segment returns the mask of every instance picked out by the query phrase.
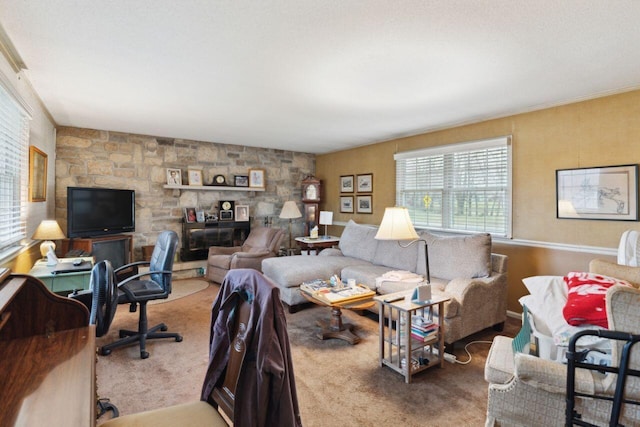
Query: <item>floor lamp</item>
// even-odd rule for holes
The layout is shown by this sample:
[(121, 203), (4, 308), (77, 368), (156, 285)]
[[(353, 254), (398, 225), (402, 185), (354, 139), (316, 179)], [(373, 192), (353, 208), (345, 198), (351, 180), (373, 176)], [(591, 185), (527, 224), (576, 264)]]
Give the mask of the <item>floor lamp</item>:
[(292, 219), (303, 217), (295, 202), (293, 201), (286, 201), (283, 206), (282, 210), (279, 216), (280, 218), (289, 220), (289, 244), (288, 255), (290, 255), (292, 250)]
[[(430, 277), (428, 251), (427, 243), (424, 239), (420, 239), (413, 226), (407, 208), (401, 207), (386, 207), (382, 222), (374, 239), (383, 240), (396, 240), (401, 247), (405, 248), (417, 242), (421, 241), (425, 243), (426, 282), (430, 284)], [(412, 240), (408, 244), (404, 246), (399, 243), (403, 240)]]

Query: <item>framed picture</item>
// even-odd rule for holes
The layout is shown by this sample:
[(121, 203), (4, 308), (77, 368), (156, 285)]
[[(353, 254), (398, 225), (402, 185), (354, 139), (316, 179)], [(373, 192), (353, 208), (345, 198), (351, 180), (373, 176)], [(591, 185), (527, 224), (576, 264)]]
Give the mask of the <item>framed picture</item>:
[(234, 186), (239, 187), (248, 187), (249, 185), (249, 179), (248, 175), (235, 175), (234, 178)]
[(345, 176), (341, 176), (340, 179), (340, 192), (343, 193), (352, 193), (354, 190), (354, 176), (352, 175), (347, 175)]
[(372, 192), (372, 187), (373, 183), (372, 178), (373, 175), (369, 173), (370, 174), (367, 174), (357, 175), (357, 192), (367, 193)]
[(29, 146), (29, 202), (37, 202), (46, 201), (47, 177), (47, 154), (34, 146)]
[(352, 213), (354, 212), (353, 201), (353, 196), (341, 196), (340, 199), (340, 212), (345, 213)]
[(199, 223), (205, 222), (205, 212), (201, 210), (197, 210), (199, 211), (196, 211), (196, 221)]
[(357, 212), (357, 213), (372, 214), (372, 197), (371, 195), (368, 195), (364, 196), (357, 196), (356, 200)]
[(188, 223), (193, 223), (197, 221), (197, 218), (196, 209), (192, 207), (187, 207), (189, 208), (184, 208), (184, 212), (185, 222)]
[(166, 170), (167, 180), (167, 184), (170, 185), (182, 185), (181, 169), (167, 168)]
[(202, 186), (203, 184), (202, 174), (202, 170), (198, 169), (189, 169), (188, 171), (188, 175), (189, 185), (196, 186)]
[(620, 166), (612, 166), (572, 169), (556, 170), (557, 219), (584, 219), (607, 220), (638, 221), (638, 165), (624, 165)]
[(264, 169), (249, 169), (249, 187), (258, 188), (265, 188), (265, 173)]
[(235, 208), (235, 215), (236, 221), (241, 222), (249, 221), (249, 206), (245, 205), (236, 205)]

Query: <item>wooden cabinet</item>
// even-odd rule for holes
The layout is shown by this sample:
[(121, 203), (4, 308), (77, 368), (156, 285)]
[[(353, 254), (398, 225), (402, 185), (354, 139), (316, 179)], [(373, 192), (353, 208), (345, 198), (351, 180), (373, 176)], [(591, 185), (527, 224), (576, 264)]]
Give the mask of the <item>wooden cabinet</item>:
[(114, 269), (133, 262), (133, 240), (131, 235), (110, 235), (104, 236), (88, 238), (79, 238), (65, 239), (61, 242), (60, 249), (60, 255), (65, 256), (69, 251), (76, 250), (81, 250), (93, 256), (96, 262), (107, 260), (111, 262)]

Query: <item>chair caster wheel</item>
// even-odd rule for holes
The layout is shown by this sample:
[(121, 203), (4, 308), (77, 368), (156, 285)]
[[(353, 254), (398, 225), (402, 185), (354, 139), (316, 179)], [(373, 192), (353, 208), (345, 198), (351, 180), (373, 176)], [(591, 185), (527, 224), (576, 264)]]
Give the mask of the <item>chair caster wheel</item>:
[(175, 339), (176, 342), (182, 342), (183, 338), (182, 336), (177, 336)]
[(105, 356), (106, 356), (110, 355), (112, 351), (109, 349), (102, 349), (101, 347), (99, 354)]
[(149, 353), (145, 351), (141, 351), (140, 354), (141, 359), (145, 359), (149, 357)]
[(165, 325), (164, 325), (159, 329), (162, 331), (167, 331), (168, 329), (169, 328)]

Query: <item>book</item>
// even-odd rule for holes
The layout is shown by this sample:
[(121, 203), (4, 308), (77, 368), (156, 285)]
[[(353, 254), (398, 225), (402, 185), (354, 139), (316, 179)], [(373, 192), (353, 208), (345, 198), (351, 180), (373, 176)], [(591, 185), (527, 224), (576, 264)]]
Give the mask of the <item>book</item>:
[(373, 291), (369, 288), (363, 285), (358, 285), (354, 287), (347, 287), (339, 289), (332, 289), (328, 292), (321, 290), (319, 294), (315, 297), (330, 303), (338, 303), (354, 301), (370, 298), (375, 296), (375, 291)]

